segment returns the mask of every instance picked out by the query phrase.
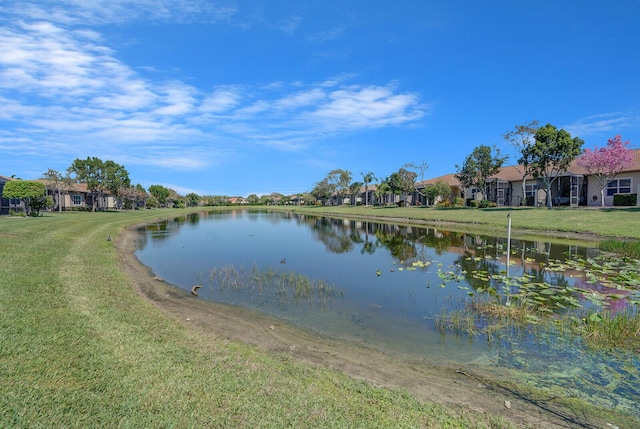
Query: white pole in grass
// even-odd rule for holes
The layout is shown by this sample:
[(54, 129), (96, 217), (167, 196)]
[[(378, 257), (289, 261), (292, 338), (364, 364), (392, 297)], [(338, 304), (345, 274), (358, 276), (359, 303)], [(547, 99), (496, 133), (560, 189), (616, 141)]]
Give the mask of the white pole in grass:
[[(511, 227), (511, 212), (509, 211), (507, 216), (508, 220), (508, 228), (507, 247), (506, 270), (506, 274), (507, 282), (509, 278), (510, 258), (510, 249)], [(509, 306), (510, 304), (510, 290), (508, 291), (506, 305)]]
[(511, 212), (509, 211), (507, 216), (508, 220), (508, 228), (507, 249), (506, 270), (506, 275), (508, 279), (509, 277), (510, 255), (510, 247), (511, 227)]

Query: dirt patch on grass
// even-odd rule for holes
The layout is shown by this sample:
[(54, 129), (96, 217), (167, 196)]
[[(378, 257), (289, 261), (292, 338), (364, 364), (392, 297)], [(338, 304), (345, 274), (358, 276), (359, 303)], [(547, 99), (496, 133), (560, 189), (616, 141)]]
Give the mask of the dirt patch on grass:
[(473, 372), (467, 368), (449, 366), (445, 363), (427, 362), (327, 337), (314, 332), (297, 328), (279, 319), (251, 310), (202, 300), (181, 289), (166, 283), (154, 277), (150, 270), (139, 262), (134, 253), (137, 234), (133, 229), (125, 229), (117, 238), (115, 245), (119, 253), (119, 264), (133, 286), (142, 297), (149, 300), (164, 312), (214, 338), (223, 338), (250, 344), (268, 352), (283, 353), (306, 363), (340, 371), (354, 378), (365, 380), (379, 386), (404, 389), (425, 400), (501, 416), (522, 427), (541, 428), (578, 428), (605, 427), (607, 423), (591, 420), (582, 413), (560, 408), (551, 401), (536, 402), (513, 390), (502, 387), (487, 374)]

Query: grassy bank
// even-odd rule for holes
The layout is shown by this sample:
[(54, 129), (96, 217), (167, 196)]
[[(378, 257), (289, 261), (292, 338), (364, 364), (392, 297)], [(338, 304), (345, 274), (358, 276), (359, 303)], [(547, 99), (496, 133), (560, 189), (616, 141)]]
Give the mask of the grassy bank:
[(123, 226), (175, 215), (176, 211), (157, 210), (122, 213), (82, 213), (48, 214), (39, 218), (0, 218), (0, 427), (252, 427), (440, 427), (455, 428), (510, 427), (497, 418), (466, 408), (424, 403), (405, 393), (379, 388), (332, 371), (309, 367), (280, 354), (262, 352), (251, 346), (212, 338), (166, 315), (136, 294), (119, 268), (113, 242), (105, 239), (110, 235), (115, 239)]
[(560, 235), (572, 233), (594, 235), (593, 239), (599, 239), (604, 237), (626, 239), (640, 239), (640, 208), (555, 208), (551, 210), (544, 208), (519, 207), (478, 209), (465, 208), (440, 209), (417, 207), (334, 206), (322, 207), (311, 207), (298, 206), (280, 208), (305, 213), (324, 213), (355, 217), (392, 218), (409, 222), (420, 221), (435, 224), (444, 224), (466, 230), (479, 230), (506, 233), (507, 223), (507, 214), (511, 215), (512, 230), (518, 234), (539, 234), (543, 235), (551, 233)]

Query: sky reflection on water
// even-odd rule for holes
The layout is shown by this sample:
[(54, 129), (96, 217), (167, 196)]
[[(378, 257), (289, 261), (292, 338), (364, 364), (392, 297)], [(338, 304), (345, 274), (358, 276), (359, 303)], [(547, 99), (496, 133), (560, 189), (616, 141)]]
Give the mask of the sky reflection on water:
[[(204, 212), (153, 224), (140, 229), (137, 257), (165, 281), (187, 290), (200, 283), (199, 298), (257, 309), (301, 326), (333, 336), (394, 352), (435, 361), (476, 365), (502, 372), (507, 369), (527, 376), (531, 385), (542, 388), (550, 386), (563, 387), (570, 395), (586, 396), (606, 406), (615, 405), (634, 410), (634, 403), (640, 400), (640, 361), (637, 356), (588, 353), (577, 341), (566, 342), (562, 339), (507, 329), (495, 338), (444, 335), (435, 328), (434, 321), (442, 312), (462, 308), (469, 299), (469, 292), (483, 286), (482, 281), (468, 274), (476, 270), (493, 274), (505, 273), (507, 239), (446, 231), (437, 228), (413, 227), (276, 212), (239, 210), (227, 212)], [(545, 272), (539, 264), (552, 260), (565, 260), (567, 256), (587, 258), (597, 255), (598, 250), (557, 244), (512, 240), (510, 276), (532, 273), (552, 284), (571, 286), (585, 285), (581, 272)], [(314, 283), (320, 281), (339, 292), (329, 297), (315, 295), (299, 298), (283, 293), (285, 286), (277, 287), (255, 279), (268, 273), (277, 278), (296, 275), (294, 283), (300, 286), (302, 277)]]

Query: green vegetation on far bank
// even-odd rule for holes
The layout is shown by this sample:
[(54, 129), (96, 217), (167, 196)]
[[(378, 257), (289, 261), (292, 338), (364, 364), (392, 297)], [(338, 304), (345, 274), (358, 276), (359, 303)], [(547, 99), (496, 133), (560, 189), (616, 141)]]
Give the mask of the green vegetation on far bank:
[(272, 206), (280, 209), (304, 213), (323, 214), (356, 217), (366, 217), (408, 222), (422, 222), (473, 231), (477, 230), (501, 234), (507, 234), (507, 214), (511, 215), (512, 232), (519, 235), (551, 235), (561, 237), (573, 234), (584, 234), (586, 239), (600, 240), (604, 238), (633, 239), (640, 239), (640, 207), (626, 208), (555, 208), (551, 210), (544, 208), (520, 207), (506, 207), (479, 209), (465, 207), (444, 209), (427, 207), (355, 206)]

